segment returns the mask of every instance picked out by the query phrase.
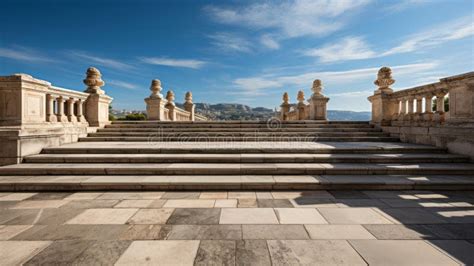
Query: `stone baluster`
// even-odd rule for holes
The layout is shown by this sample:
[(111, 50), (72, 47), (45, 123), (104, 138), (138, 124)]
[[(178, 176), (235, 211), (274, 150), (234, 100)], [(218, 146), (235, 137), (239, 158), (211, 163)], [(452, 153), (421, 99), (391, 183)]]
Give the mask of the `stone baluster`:
[(76, 110), (77, 121), (82, 123), (86, 121), (84, 113), (83, 104), (84, 106), (84, 101), (81, 99), (77, 99), (75, 103), (77, 109)]
[(185, 96), (184, 109), (190, 113), (190, 121), (194, 121), (195, 119), (195, 106), (193, 102), (192, 93), (190, 92), (186, 92)]
[(435, 94), (436, 98), (436, 106), (435, 121), (440, 122), (444, 122), (445, 118), (445, 113), (444, 98), (447, 93), (443, 91), (439, 92), (438, 92)]
[(426, 121), (432, 121), (433, 112), (432, 111), (432, 94), (426, 94), (425, 97), (425, 110), (423, 114), (423, 120)]
[(101, 79), (102, 76), (99, 70), (93, 67), (88, 68), (86, 73), (86, 77), (83, 81), (87, 88), (84, 92), (89, 93), (89, 95), (86, 101), (85, 108), (86, 119), (90, 126), (97, 127), (101, 127), (105, 125), (110, 124), (109, 117), (109, 108), (112, 98), (106, 95), (104, 91), (100, 88), (106, 83)]
[(298, 100), (297, 107), (297, 120), (304, 120), (306, 119), (305, 114), (305, 102), (304, 104), (305, 97), (304, 93), (301, 89), (299, 92), (298, 90), (297, 99)]
[(69, 122), (78, 122), (77, 118), (74, 112), (74, 107), (76, 100), (74, 98), (70, 98), (66, 100), (67, 107), (66, 114)]
[(175, 102), (174, 104), (175, 97), (174, 93), (172, 90), (168, 90), (170, 91), (167, 91), (166, 98), (167, 102), (165, 106), (169, 111), (168, 116), (169, 114), (169, 120), (174, 121), (176, 121)]
[(414, 98), (413, 96), (409, 96), (408, 98), (407, 96), (407, 114), (407, 120), (412, 120), (414, 116)]
[(279, 106), (281, 107), (280, 118), (282, 121), (286, 121), (289, 120), (288, 115), (289, 110), (291, 105), (289, 103), (289, 96), (287, 92), (285, 92), (282, 97), (283, 103)]
[(61, 96), (60, 96), (56, 98), (57, 106), (57, 112), (56, 117), (57, 115), (57, 121), (60, 122), (68, 122), (67, 116), (65, 115), (64, 111), (65, 99)]
[(313, 81), (312, 91), (313, 93), (309, 101), (309, 105), (310, 109), (309, 119), (314, 120), (327, 120), (327, 102), (330, 100), (321, 93), (322, 89), (322, 84), (321, 80), (317, 79)]
[(164, 111), (166, 102), (163, 98), (163, 96), (161, 93), (162, 89), (161, 85), (161, 81), (157, 79), (153, 79), (151, 83), (150, 89), (152, 93), (149, 97), (145, 99), (145, 100), (147, 107), (146, 106), (147, 114), (147, 119), (150, 120), (157, 120), (159, 121), (164, 120), (168, 120), (168, 119), (165, 115)]
[(46, 97), (47, 102), (46, 103), (46, 121), (49, 122), (57, 122), (57, 118), (55, 114), (54, 115), (54, 110), (55, 98), (53, 95), (49, 94), (47, 94)]
[(422, 108), (423, 104), (422, 103), (423, 97), (421, 95), (417, 95), (416, 97), (415, 95), (416, 105), (416, 115), (414, 116), (416, 121), (422, 120)]

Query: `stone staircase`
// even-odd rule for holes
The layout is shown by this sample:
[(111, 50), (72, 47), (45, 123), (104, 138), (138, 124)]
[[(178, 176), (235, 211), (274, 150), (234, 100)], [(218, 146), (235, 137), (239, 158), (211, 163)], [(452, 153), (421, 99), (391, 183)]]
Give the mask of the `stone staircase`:
[(77, 142), (58, 147), (44, 148), (40, 154), (26, 157), (23, 164), (0, 167), (0, 190), (171, 190), (207, 190), (211, 189), (230, 190), (259, 189), (263, 190), (284, 189), (468, 189), (474, 189), (474, 164), (469, 163), (469, 158), (461, 155), (448, 154), (446, 150), (429, 146), (401, 143), (365, 122), (322, 122), (306, 121), (282, 122), (276, 121), (267, 122), (115, 122)]

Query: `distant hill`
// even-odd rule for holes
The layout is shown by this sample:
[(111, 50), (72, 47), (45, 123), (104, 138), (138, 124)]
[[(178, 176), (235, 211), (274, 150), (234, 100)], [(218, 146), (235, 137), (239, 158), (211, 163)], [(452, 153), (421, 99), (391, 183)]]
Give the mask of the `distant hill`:
[[(213, 120), (266, 120), (279, 114), (271, 109), (263, 107), (257, 107), (253, 108), (247, 105), (231, 103), (220, 103), (216, 104), (200, 103), (195, 103), (195, 111)], [(370, 120), (371, 112), (356, 112), (350, 111), (328, 110), (328, 120), (351, 121), (366, 121)], [(182, 104), (176, 102), (176, 105), (182, 108)]]

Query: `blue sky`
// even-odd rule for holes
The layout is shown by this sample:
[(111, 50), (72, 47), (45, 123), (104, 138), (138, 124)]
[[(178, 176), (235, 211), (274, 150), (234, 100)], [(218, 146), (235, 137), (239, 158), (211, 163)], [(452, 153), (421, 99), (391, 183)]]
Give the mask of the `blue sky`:
[(117, 109), (145, 109), (143, 99), (149, 95), (149, 86), (152, 79), (161, 79), (164, 90), (173, 89), (179, 102), (187, 91), (192, 91), (196, 102), (232, 102), (274, 108), (280, 104), (282, 92), (289, 91), (291, 100), (295, 101), (297, 90), (304, 90), (309, 97), (312, 80), (320, 78), (324, 85), (323, 93), (330, 97), (329, 109), (363, 111), (371, 109), (367, 98), (376, 87), (372, 83), (380, 66), (391, 66), (395, 80), (394, 90), (436, 81), (439, 78), (474, 70), (474, 9), (472, 0), (447, 0), (443, 1), (413, 0), (396, 1), (382, 0), (355, 0), (237, 1), (78, 1), (72, 0), (42, 1), (2, 0), (2, 14), (0, 18), (0, 75), (26, 73), (69, 89), (84, 90), (82, 80), (87, 67), (94, 66), (100, 69), (106, 84), (103, 89), (114, 98), (113, 106)]

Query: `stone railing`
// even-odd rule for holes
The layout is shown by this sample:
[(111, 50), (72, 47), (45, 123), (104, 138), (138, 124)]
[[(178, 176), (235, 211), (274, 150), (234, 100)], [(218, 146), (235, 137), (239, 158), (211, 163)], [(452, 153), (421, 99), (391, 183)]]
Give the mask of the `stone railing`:
[(25, 74), (18, 74), (0, 77), (0, 144), (3, 148), (0, 154), (0, 165), (20, 162), (22, 157), (40, 152), (43, 147), (53, 146), (77, 141), (79, 137), (84, 137), (90, 132), (109, 123), (109, 106), (112, 100), (101, 88), (105, 84), (102, 80), (100, 71), (95, 68), (89, 68), (84, 79), (87, 88), (85, 92), (76, 91), (53, 86), (49, 82), (37, 79)]
[(330, 99), (321, 94), (322, 88), (322, 84), (320, 80), (314, 80), (312, 89), (313, 93), (310, 99), (308, 100), (309, 104), (304, 103), (305, 99), (304, 92), (299, 90), (297, 97), (298, 103), (294, 105), (289, 103), (289, 98), (288, 93), (285, 92), (283, 96), (283, 102), (280, 106), (280, 116), (281, 120), (285, 121), (300, 120), (327, 120), (327, 103)]
[(147, 106), (147, 120), (168, 121), (204, 121), (208, 119), (203, 116), (195, 114), (195, 106), (192, 101), (192, 92), (187, 92), (185, 96), (184, 110), (176, 106), (174, 102), (175, 98), (174, 92), (170, 90), (167, 93), (165, 99), (161, 93), (162, 89), (160, 80), (156, 79), (151, 82), (150, 90), (152, 91), (151, 95), (147, 98), (145, 98), (145, 102)]
[(390, 68), (384, 67), (379, 70), (377, 79), (374, 83), (379, 87), (368, 99), (372, 105), (372, 116), (371, 123), (394, 136), (400, 137), (402, 141), (434, 145), (447, 148), (454, 152), (470, 155), (474, 160), (474, 72), (440, 79), (439, 82), (393, 92), (390, 87), (395, 81), (392, 77)]

